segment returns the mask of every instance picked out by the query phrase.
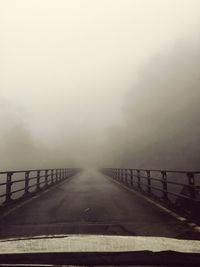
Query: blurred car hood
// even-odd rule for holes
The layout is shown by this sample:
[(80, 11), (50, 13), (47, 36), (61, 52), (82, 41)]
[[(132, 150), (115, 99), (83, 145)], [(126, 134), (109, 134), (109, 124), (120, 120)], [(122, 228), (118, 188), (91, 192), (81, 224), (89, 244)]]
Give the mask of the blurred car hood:
[(200, 241), (194, 240), (188, 240), (169, 238), (165, 237), (125, 236), (97, 235), (50, 235), (46, 236), (37, 236), (25, 238), (12, 239), (8, 239), (0, 240), (0, 254), (27, 253), (44, 253), (48, 252), (52, 253), (59, 252), (126, 252), (149, 251), (155, 252), (166, 251), (173, 251), (185, 253), (200, 253)]

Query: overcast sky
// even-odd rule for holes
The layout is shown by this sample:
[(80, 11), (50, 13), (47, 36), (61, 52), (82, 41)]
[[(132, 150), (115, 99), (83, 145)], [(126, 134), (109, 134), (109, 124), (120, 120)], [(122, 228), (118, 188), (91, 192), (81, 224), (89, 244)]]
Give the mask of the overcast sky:
[(200, 1), (196, 0), (87, 0), (0, 0), (0, 7), (0, 129), (0, 141), (4, 142), (5, 130), (23, 125), (34, 139), (47, 144), (58, 143), (68, 143), (83, 147), (91, 153), (98, 147), (109, 129), (123, 121), (123, 109), (125, 97), (131, 88), (133, 89), (141, 70), (150, 59), (157, 54), (165, 53), (182, 40), (189, 40), (192, 44), (199, 35), (200, 23)]

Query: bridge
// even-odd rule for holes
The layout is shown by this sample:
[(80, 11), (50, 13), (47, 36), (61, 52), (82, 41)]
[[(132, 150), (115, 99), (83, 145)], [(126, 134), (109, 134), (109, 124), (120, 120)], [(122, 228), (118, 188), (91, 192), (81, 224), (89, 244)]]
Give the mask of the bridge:
[(68, 234), (93, 234), (151, 236), (160, 236), (189, 239), (200, 239), (200, 217), (198, 213), (200, 206), (200, 171), (179, 171), (109, 168), (105, 168), (98, 170), (84, 170), (76, 168), (63, 168), (61, 169), (47, 169), (14, 171), (0, 172), (0, 238), (19, 237), (26, 236)]

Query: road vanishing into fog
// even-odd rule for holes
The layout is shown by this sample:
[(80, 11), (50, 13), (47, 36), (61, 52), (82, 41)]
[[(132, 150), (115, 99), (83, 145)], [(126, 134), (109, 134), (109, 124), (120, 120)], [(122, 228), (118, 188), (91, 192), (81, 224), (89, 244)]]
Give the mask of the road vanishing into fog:
[(134, 192), (129, 191), (110, 179), (98, 172), (92, 171), (85, 171), (71, 178), (41, 194), (36, 196), (20, 207), (17, 208), (1, 220), (0, 227), (0, 237), (10, 237), (55, 234), (100, 234), (162, 236), (169, 237), (186, 238), (191, 229), (176, 219)]

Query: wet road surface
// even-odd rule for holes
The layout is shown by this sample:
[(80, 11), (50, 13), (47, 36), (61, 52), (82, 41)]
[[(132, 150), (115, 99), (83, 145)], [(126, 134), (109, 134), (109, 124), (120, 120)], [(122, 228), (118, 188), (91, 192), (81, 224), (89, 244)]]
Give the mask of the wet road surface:
[(32, 200), (23, 206), (17, 209), (1, 220), (0, 229), (0, 237), (28, 236), (54, 234), (104, 234), (158, 236), (187, 238), (187, 234), (192, 230), (173, 217), (147, 201), (143, 198), (125, 189), (110, 179), (98, 172), (92, 171), (86, 171), (70, 178), (63, 183), (55, 187), (51, 190)]

